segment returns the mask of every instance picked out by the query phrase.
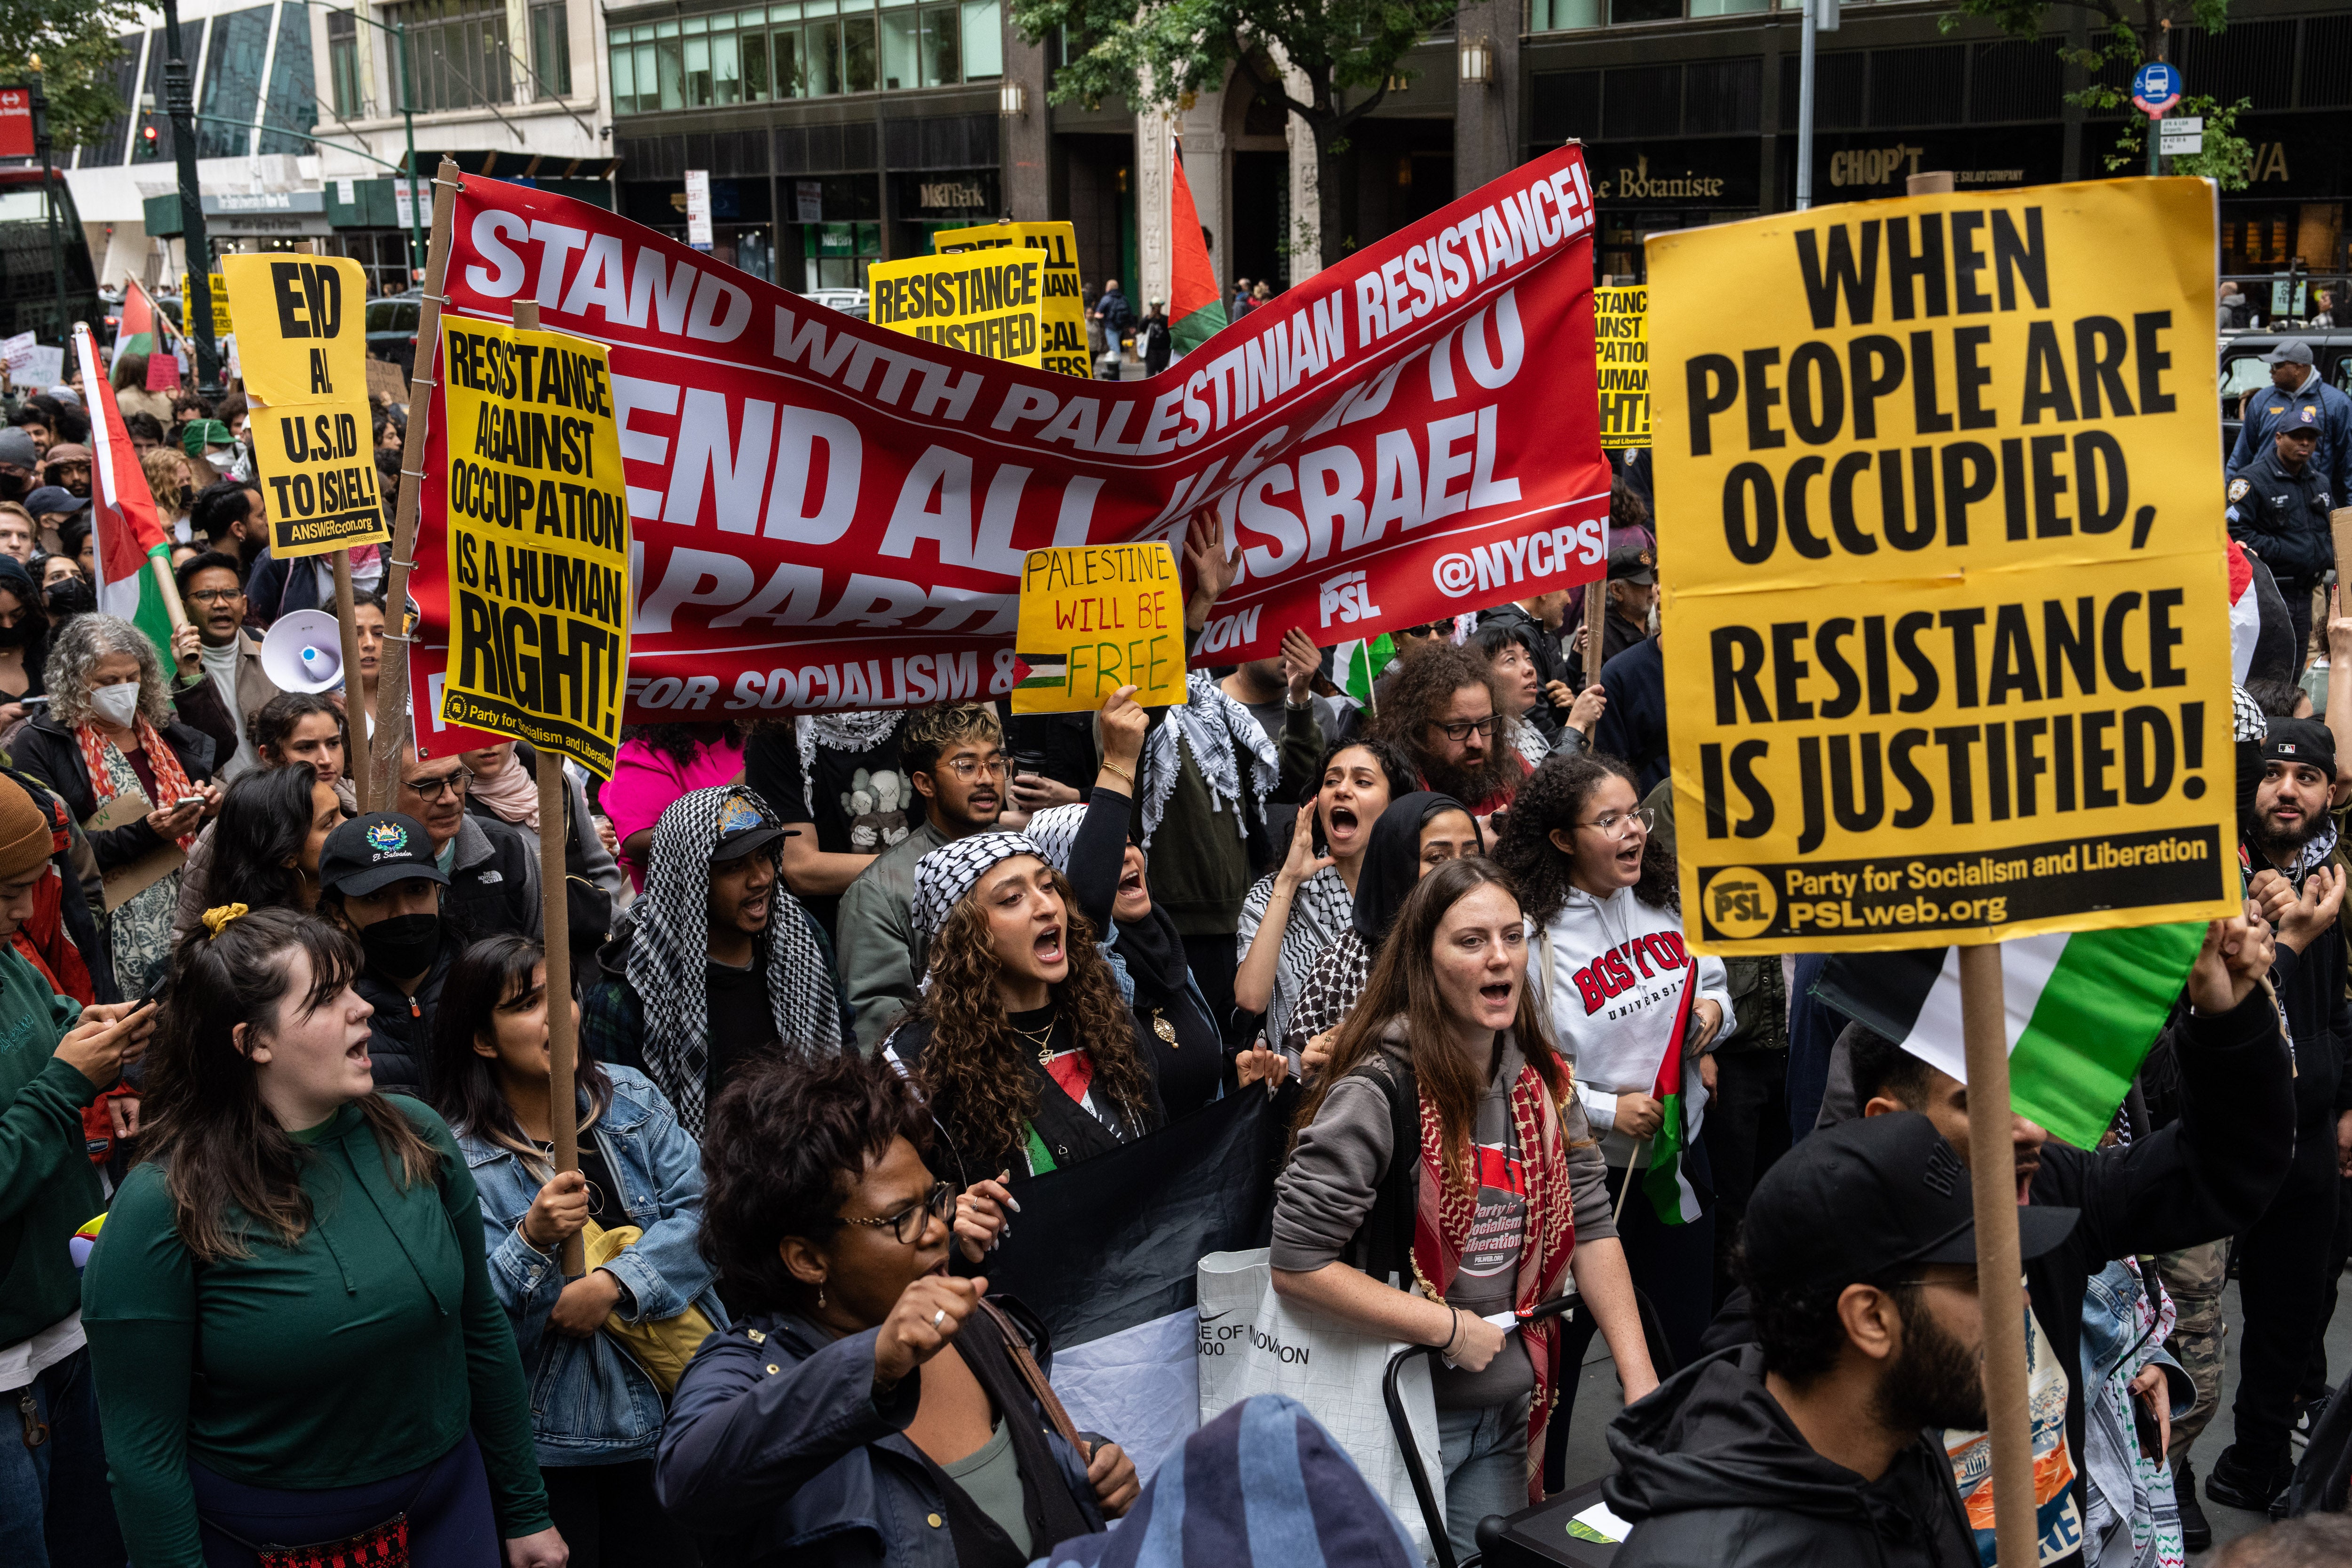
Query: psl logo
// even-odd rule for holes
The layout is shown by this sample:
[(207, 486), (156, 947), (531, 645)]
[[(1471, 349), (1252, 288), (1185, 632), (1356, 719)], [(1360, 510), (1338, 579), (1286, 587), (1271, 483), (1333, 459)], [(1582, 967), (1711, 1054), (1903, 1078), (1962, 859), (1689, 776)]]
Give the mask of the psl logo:
[(1366, 572), (1359, 571), (1345, 574), (1322, 581), (1318, 586), (1320, 626), (1329, 627), (1336, 616), (1344, 625), (1376, 617), (1382, 612), (1370, 601)]

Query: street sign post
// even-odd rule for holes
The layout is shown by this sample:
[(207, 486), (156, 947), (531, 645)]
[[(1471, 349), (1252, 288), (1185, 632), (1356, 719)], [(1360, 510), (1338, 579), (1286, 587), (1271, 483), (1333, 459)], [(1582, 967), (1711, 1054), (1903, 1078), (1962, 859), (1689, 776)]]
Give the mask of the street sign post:
[(2167, 156), (2193, 155), (2202, 151), (2203, 120), (2196, 115), (2167, 118), (2157, 122), (2159, 154)]

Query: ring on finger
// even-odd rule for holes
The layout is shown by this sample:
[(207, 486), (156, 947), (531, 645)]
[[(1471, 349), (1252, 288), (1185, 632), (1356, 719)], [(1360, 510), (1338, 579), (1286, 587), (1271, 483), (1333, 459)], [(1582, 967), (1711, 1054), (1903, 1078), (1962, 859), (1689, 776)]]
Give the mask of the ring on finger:
[(932, 1328), (936, 1331), (942, 1326), (946, 1314), (944, 1309), (940, 1309), (935, 1311), (931, 1323)]

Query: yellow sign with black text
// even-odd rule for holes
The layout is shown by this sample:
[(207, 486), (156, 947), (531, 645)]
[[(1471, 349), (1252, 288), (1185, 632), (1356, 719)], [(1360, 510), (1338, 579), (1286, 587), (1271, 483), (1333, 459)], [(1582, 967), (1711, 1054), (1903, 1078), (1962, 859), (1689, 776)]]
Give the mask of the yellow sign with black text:
[(1648, 342), (1645, 329), (1648, 289), (1642, 287), (1616, 287), (1593, 289), (1601, 444), (1606, 451), (1647, 447), (1651, 442)]
[(444, 318), (448, 455), (446, 494), (451, 640), (441, 715), (448, 722), (520, 738), (573, 758), (601, 777), (611, 777), (618, 739), (631, 612), (629, 523), (612, 385), (605, 345), (566, 334)]
[(995, 249), (1016, 248), (1036, 254), (1042, 260), (1039, 358), (1029, 362), (1048, 372), (1087, 378), (1092, 374), (1081, 274), (1076, 258), (1075, 225), (1066, 221), (1004, 223), (935, 232), (932, 242), (939, 256), (958, 256)]
[(1095, 710), (1121, 686), (1135, 686), (1134, 701), (1148, 708), (1181, 703), (1186, 692), (1186, 643), (1182, 591), (1172, 550), (1164, 541), (1151, 543), (1051, 548), (1031, 552), (1024, 558), (1019, 601), (1012, 710), (1015, 714)]
[(373, 426), (365, 372), (365, 274), (354, 259), (278, 254), (226, 256), (220, 278), (232, 311), (243, 327), (236, 342), (241, 374), (252, 402), (249, 427), (270, 521), (272, 554), (283, 560), (390, 540), (373, 458)]
[(871, 322), (918, 338), (1033, 368), (1040, 367), (1046, 337), (1044, 322), (1045, 265), (1038, 253), (1015, 248), (870, 264), (867, 288)]
[[(1679, 521), (1661, 561), (1662, 635), (1686, 931), (1700, 950), (1718, 953), (1891, 949), (2226, 916), (2238, 906), (2227, 567), (2215, 457), (2214, 195), (2202, 180), (2125, 180), (1840, 205), (1652, 237), (1647, 246), (1659, 514)], [(1738, 279), (1738, 309), (1724, 308), (1724, 279)]]

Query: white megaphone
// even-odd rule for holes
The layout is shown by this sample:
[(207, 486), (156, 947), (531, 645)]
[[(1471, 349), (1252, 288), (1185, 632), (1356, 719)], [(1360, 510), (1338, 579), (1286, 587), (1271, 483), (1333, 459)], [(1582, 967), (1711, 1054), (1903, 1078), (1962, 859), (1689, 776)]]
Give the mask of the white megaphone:
[(259, 655), (263, 671), (278, 689), (286, 692), (320, 693), (337, 689), (343, 684), (341, 626), (335, 618), (319, 610), (297, 610), (277, 619), (262, 639)]

